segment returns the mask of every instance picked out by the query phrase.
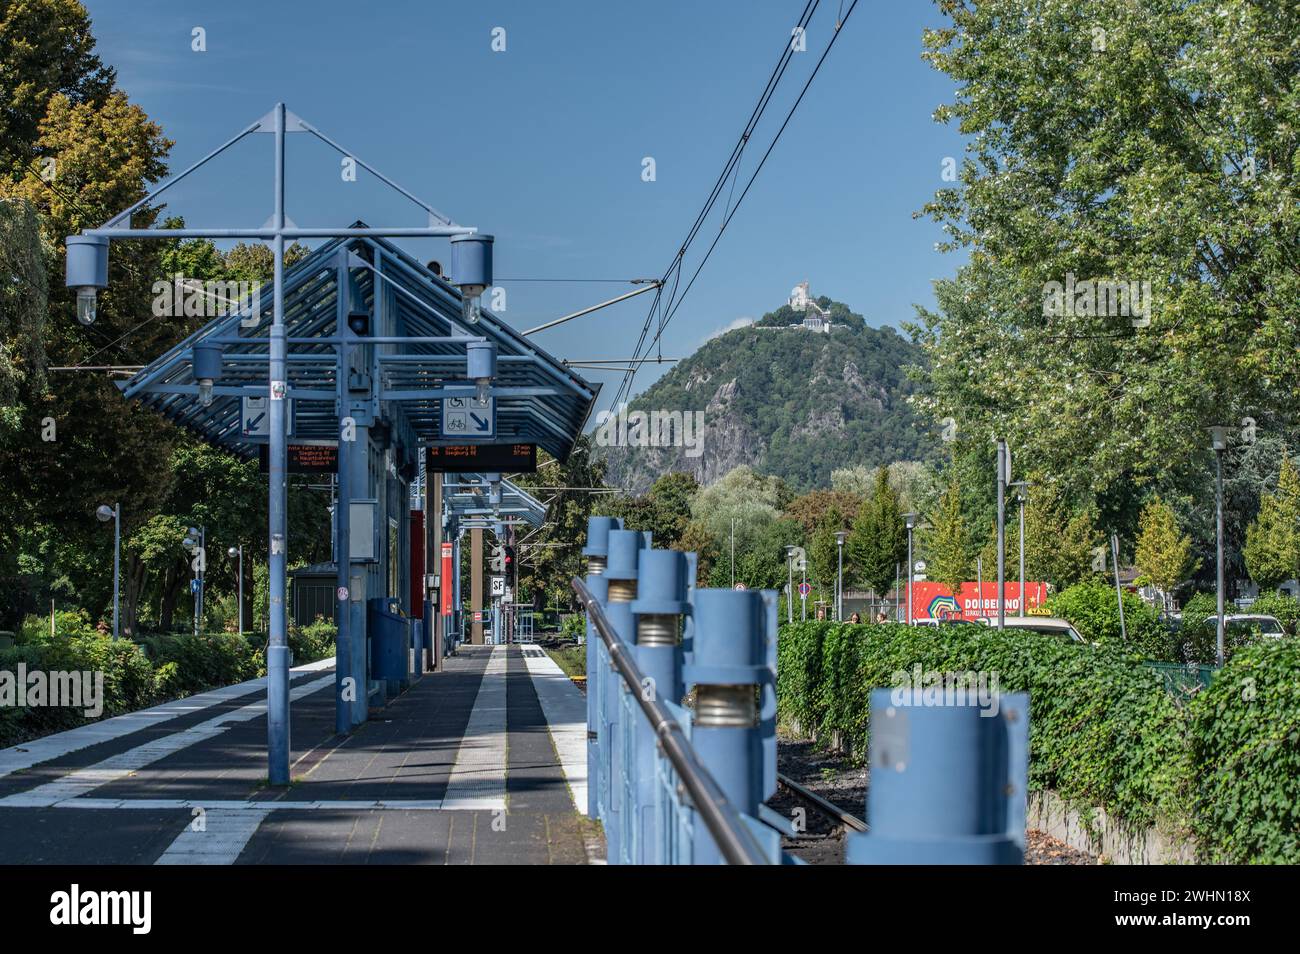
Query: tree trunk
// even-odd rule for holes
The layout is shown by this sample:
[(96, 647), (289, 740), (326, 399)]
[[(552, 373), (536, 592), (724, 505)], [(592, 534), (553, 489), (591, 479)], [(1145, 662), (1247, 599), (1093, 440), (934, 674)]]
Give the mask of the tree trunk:
[(136, 555), (132, 554), (127, 557), (127, 583), (123, 624), (123, 632), (128, 636), (133, 637), (137, 635), (139, 602), (147, 577), (147, 571), (145, 566)]
[(176, 563), (172, 563), (167, 567), (164, 576), (159, 614), (159, 627), (164, 632), (171, 629), (179, 592), (179, 575)]

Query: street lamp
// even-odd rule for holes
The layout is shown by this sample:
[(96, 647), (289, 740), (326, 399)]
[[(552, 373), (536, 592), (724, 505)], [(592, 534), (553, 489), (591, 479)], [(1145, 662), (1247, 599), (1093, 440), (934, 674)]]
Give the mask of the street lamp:
[(1011, 465), (1009, 447), (1005, 440), (997, 440), (997, 625), (998, 629), (1003, 630), (1005, 623), (1005, 495), (1007, 484), (1010, 479)]
[(113, 519), (114, 525), (114, 563), (113, 638), (117, 639), (120, 634), (120, 504), (116, 503), (111, 507), (101, 504), (96, 511), (96, 518), (103, 523)]
[(1224, 426), (1212, 426), (1208, 428), (1211, 436), (1211, 449), (1215, 452), (1216, 474), (1216, 587), (1217, 610), (1216, 633), (1216, 662), (1219, 667), (1224, 666), (1225, 646), (1224, 606), (1225, 600), (1223, 488), (1222, 475), (1222, 454), (1227, 448), (1229, 428)]
[(199, 637), (202, 614), (203, 588), (203, 575), (205, 568), (206, 558), (205, 539), (206, 527), (197, 528), (189, 527), (186, 536), (182, 541), (182, 545), (186, 551), (195, 555), (191, 565), (195, 575), (192, 587), (194, 595), (194, 636)]
[(843, 568), (843, 548), (847, 534), (846, 530), (836, 531), (837, 555), (836, 609), (836, 621), (843, 621), (843, 584), (842, 580)]
[(242, 562), (243, 564), (242, 544), (228, 548), (227, 553), (230, 558), (238, 558), (238, 588), (237, 605), (238, 631), (240, 636), (244, 634), (243, 619), (244, 596), (243, 585), (244, 580)]
[(793, 623), (793, 598), (794, 594), (793, 581), (793, 569), (795, 553), (798, 548), (793, 545), (786, 545), (785, 548), (787, 558), (788, 576), (787, 603), (787, 618), (789, 623)]
[(1026, 481), (1017, 481), (1008, 485), (1016, 489), (1019, 508), (1019, 535), (1018, 539), (1019, 561), (1019, 616), (1023, 618), (1026, 614), (1026, 604), (1027, 600), (1025, 591), (1026, 585), (1025, 558), (1025, 511), (1030, 483)]
[(908, 512), (903, 515), (907, 532), (907, 598), (906, 621), (907, 625), (912, 625), (913, 613), (912, 597), (913, 581), (913, 531), (917, 521), (918, 514), (914, 512)]

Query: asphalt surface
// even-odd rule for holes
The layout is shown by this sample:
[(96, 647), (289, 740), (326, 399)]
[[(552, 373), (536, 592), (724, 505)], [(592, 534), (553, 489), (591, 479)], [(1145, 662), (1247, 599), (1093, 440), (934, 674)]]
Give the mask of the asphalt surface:
[[(335, 736), (333, 695), (328, 686), (295, 699), (291, 711), (292, 785), (277, 788), (266, 785), (266, 721), (264, 713), (204, 733), (203, 724), (263, 699), (261, 689), (0, 778), (0, 864), (149, 864), (158, 863), (317, 864), (534, 864), (586, 862), (587, 823), (575, 810), (538, 700), (518, 647), (506, 647), (504, 809), (440, 810), (462, 744), (483, 745), (484, 741), (465, 737), (493, 647), (462, 647), (441, 673), (428, 673), (348, 736)], [(140, 760), (140, 746), (160, 746), (166, 754), (126, 773), (114, 767)], [(62, 790), (71, 783), (74, 795), (51, 804), (22, 804)], [(331, 674), (329, 670), (295, 676), (292, 686), (300, 688)]]

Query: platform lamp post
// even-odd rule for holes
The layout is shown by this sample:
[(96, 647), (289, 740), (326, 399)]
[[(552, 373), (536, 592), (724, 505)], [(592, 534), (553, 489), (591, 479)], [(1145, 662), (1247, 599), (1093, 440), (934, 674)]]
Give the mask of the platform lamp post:
[(202, 614), (203, 576), (206, 560), (205, 540), (206, 528), (189, 527), (181, 546), (194, 556), (192, 567), (194, 574), (192, 589), (194, 596), (194, 636), (199, 637)]
[(1017, 500), (1019, 507), (1019, 533), (1018, 540), (1019, 562), (1019, 616), (1023, 618), (1026, 614), (1026, 604), (1027, 600), (1025, 590), (1026, 585), (1025, 556), (1025, 512), (1028, 494), (1028, 489), (1030, 485), (1028, 481), (1017, 481), (1009, 484), (1009, 488), (1015, 488)]
[(918, 514), (914, 512), (908, 512), (903, 515), (907, 532), (907, 568), (906, 584), (907, 588), (906, 599), (906, 625), (912, 625), (913, 615), (913, 602), (912, 598), (913, 580), (913, 531), (917, 522)]
[(120, 503), (116, 503), (111, 507), (101, 504), (96, 511), (96, 516), (99, 521), (106, 522), (110, 520), (114, 521), (114, 566), (113, 626), (112, 630), (113, 638), (117, 639), (120, 634)]
[[(462, 259), (490, 261), (490, 236), (475, 235), (476, 229), (457, 224), (277, 102), (272, 111), (96, 229), (66, 238), (66, 286), (76, 289), (77, 319), (87, 325), (95, 322), (97, 293), (108, 285), (108, 253), (110, 239), (236, 239), (270, 241), (273, 255), (273, 312), (268, 343), (268, 379), (263, 394), (269, 396), (268, 425), (269, 640), (267, 650), (268, 774), (271, 785), (289, 784), (289, 649), (287, 641), (287, 435), (289, 387), (287, 372), (287, 336), (284, 319), (284, 240), (368, 237), (416, 238), (472, 238), (475, 248)], [(285, 139), (288, 133), (312, 135), (426, 211), (429, 225), (421, 227), (302, 228), (288, 222), (285, 205)], [(274, 135), (273, 208), (268, 224), (255, 228), (131, 229), (130, 216), (186, 177), (252, 133)], [(197, 394), (204, 405), (211, 402), (217, 378), (199, 372), (214, 367), (199, 368), (201, 344), (193, 346), (191, 356), (194, 385), (177, 384), (169, 389), (172, 394)], [(478, 321), (480, 287), (462, 281), (463, 318), (471, 325)], [(243, 389), (231, 388), (222, 393), (243, 394)]]
[(1208, 428), (1211, 436), (1211, 448), (1215, 453), (1216, 473), (1216, 602), (1217, 606), (1216, 627), (1216, 664), (1220, 667), (1224, 666), (1225, 648), (1225, 627), (1224, 623), (1225, 601), (1224, 544), (1222, 454), (1227, 448), (1229, 428), (1224, 426), (1212, 426)]
[(788, 576), (787, 603), (787, 619), (789, 623), (793, 624), (793, 599), (794, 595), (793, 580), (793, 569), (794, 557), (797, 547), (793, 545), (786, 545), (785, 548), (787, 558)]
[(243, 549), (241, 544), (228, 548), (227, 553), (230, 558), (238, 560), (238, 579), (237, 600), (238, 634), (243, 637), (244, 631), (243, 609), (244, 604)]
[(843, 551), (845, 540), (848, 535), (846, 531), (836, 531), (837, 555), (836, 607), (836, 621), (843, 621)]

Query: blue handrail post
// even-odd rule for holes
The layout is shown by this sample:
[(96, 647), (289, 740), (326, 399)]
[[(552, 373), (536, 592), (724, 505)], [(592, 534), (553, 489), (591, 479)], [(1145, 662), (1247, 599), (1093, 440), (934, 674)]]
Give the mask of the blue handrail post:
[(848, 837), (845, 860), (851, 864), (1023, 864), (1028, 756), (1029, 700), (1026, 693), (999, 695), (972, 690), (946, 700), (944, 685), (873, 690), (871, 698), (870, 784), (867, 809), (871, 831)]
[[(602, 790), (605, 798), (602, 818), (607, 846), (607, 862), (615, 864), (625, 861), (625, 845), (622, 836), (623, 816), (629, 779), (625, 770), (626, 747), (621, 736), (626, 722), (621, 716), (624, 695), (628, 692), (606, 655), (601, 659), (604, 688), (602, 694), (603, 720), (598, 729), (602, 745), (599, 752)], [(628, 646), (632, 646), (634, 630), (631, 603), (636, 596), (638, 552), (649, 543), (648, 534), (614, 528), (609, 532), (607, 564), (603, 575), (608, 585), (606, 614), (619, 640)]]
[[(642, 692), (674, 706), (680, 704), (683, 694), (681, 633), (683, 617), (688, 613), (689, 564), (686, 553), (673, 550), (642, 549), (639, 556), (637, 596), (631, 607), (635, 622), (635, 659), (644, 676)], [(635, 864), (666, 864), (670, 859), (661, 856), (663, 840), (655, 824), (661, 816), (656, 800), (658, 788), (655, 728), (643, 716), (634, 719), (635, 812), (630, 825), (633, 840), (629, 852)]]
[[(587, 721), (588, 817), (594, 819), (602, 818), (603, 805), (599, 774), (601, 741), (599, 731), (602, 716), (603, 678), (609, 667), (600, 663), (604, 647), (589, 618), (586, 624)], [(622, 519), (590, 515), (588, 519), (587, 544), (581, 552), (587, 561), (586, 583), (593, 596), (603, 604), (607, 601), (607, 581), (603, 576), (608, 556), (608, 536), (611, 529), (622, 529)]]
[[(767, 697), (774, 682), (769, 664), (767, 617), (775, 612), (761, 592), (698, 588), (694, 598), (694, 633), (692, 658), (684, 670), (686, 689), (696, 689), (692, 742), (695, 750), (736, 811), (755, 819), (765, 795), (764, 721), (769, 707)], [(697, 830), (694, 849), (696, 864), (718, 864), (723, 860), (709, 833)]]

